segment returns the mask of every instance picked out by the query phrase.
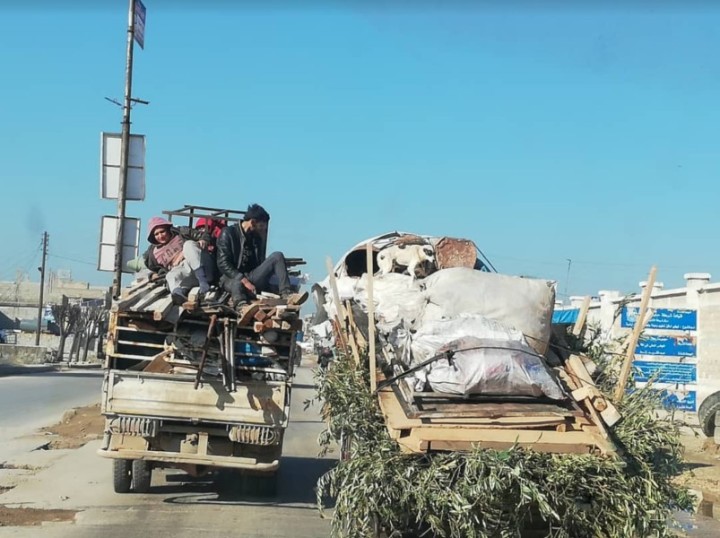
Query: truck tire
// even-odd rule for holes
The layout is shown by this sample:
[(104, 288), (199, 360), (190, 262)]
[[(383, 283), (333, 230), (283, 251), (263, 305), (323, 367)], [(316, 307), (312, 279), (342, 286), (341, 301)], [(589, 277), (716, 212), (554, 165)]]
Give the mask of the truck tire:
[(132, 460), (132, 490), (137, 493), (145, 493), (149, 491), (151, 482), (152, 470), (151, 462), (144, 460)]
[(700, 425), (705, 435), (710, 438), (714, 437), (715, 429), (715, 418), (716, 412), (720, 411), (720, 392), (716, 392), (705, 399), (698, 409), (698, 417)]
[(113, 487), (115, 492), (121, 494), (128, 493), (131, 487), (132, 473), (131, 475), (132, 464), (131, 460), (119, 459), (113, 459)]

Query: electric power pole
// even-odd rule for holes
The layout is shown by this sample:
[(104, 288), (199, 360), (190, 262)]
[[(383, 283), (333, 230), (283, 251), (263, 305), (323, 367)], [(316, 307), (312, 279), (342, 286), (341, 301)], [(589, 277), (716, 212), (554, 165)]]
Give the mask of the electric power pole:
[(122, 285), (122, 268), (123, 263), (122, 250), (124, 239), (124, 229), (128, 167), (130, 131), (130, 116), (132, 100), (132, 75), (135, 8), (135, 0), (129, 0), (126, 58), (125, 86), (121, 140), (120, 172), (117, 209), (118, 227), (117, 232), (115, 258), (115, 274), (113, 284), (113, 297), (119, 297)]
[(39, 297), (38, 316), (36, 338), (35, 345), (39, 347), (40, 341), (40, 336), (42, 328), (42, 323), (44, 308), (44, 286), (46, 262), (48, 242), (48, 232), (43, 232), (43, 250), (41, 266), (37, 269), (40, 271), (40, 284)]

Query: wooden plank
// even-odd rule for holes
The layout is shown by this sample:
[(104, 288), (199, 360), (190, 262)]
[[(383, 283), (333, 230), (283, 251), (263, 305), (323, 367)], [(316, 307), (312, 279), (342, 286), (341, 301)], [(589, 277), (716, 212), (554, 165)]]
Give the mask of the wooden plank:
[(111, 310), (116, 312), (119, 311), (125, 311), (145, 297), (149, 293), (155, 288), (152, 287), (142, 287), (136, 290), (126, 298), (121, 300), (117, 301), (112, 305)]
[(578, 317), (574, 326), (572, 330), (572, 334), (578, 337), (581, 333), (586, 321), (591, 299), (591, 296), (585, 296), (581, 307), (579, 313)]
[(340, 300), (332, 259), (328, 256), (326, 259), (326, 263), (332, 295), (336, 313), (335, 318), (336, 318), (338, 338), (341, 349), (345, 352), (347, 352), (347, 337), (344, 333), (344, 323), (345, 315), (343, 311), (343, 306)]
[[(509, 448), (516, 443), (534, 450), (553, 452), (587, 452), (594, 449), (610, 454), (615, 452), (614, 444), (602, 437), (597, 427), (586, 423), (583, 428), (578, 428), (579, 424), (573, 428), (557, 428), (562, 424), (567, 424), (567, 418), (560, 417), (537, 416), (533, 418), (520, 415), (513, 417), (501, 416), (493, 423), (480, 419), (443, 423), (441, 418), (432, 420), (407, 417), (394, 390), (386, 388), (378, 392), (378, 400), (389, 434), (405, 449), (412, 452), (422, 452), (432, 449), (467, 450), (474, 444), (501, 449)], [(551, 429), (544, 430), (538, 429), (544, 426)]]
[(256, 304), (250, 304), (242, 307), (238, 320), (237, 324), (241, 326), (248, 325), (253, 320), (255, 315), (260, 309), (260, 305)]
[(349, 301), (346, 301), (345, 307), (345, 311), (347, 315), (345, 319), (346, 323), (347, 340), (350, 345), (354, 360), (358, 364), (360, 363), (359, 344), (358, 346), (357, 337), (359, 332), (352, 319), (352, 309)]
[(510, 422), (521, 420), (526, 420), (530, 422), (541, 420), (559, 422), (584, 416), (582, 410), (573, 411), (550, 405), (542, 404), (498, 404), (478, 403), (468, 406), (456, 405), (448, 409), (443, 408), (435, 412), (417, 413), (407, 413), (399, 399), (397, 394), (388, 389), (382, 389), (378, 394), (381, 409), (386, 415), (387, 421), (418, 424), (430, 421), (437, 423), (448, 420), (459, 419), (466, 421), (476, 420), (481, 421), (501, 421), (506, 419)]
[(154, 309), (153, 314), (153, 318), (155, 321), (159, 321), (163, 320), (173, 306), (172, 298), (171, 296), (167, 296), (153, 304)]
[(147, 366), (143, 368), (143, 372), (164, 373), (171, 373), (173, 369), (172, 365), (165, 359), (173, 353), (173, 349), (167, 349), (155, 355)]
[(625, 389), (630, 373), (636, 347), (641, 333), (644, 328), (645, 316), (654, 285), (656, 276), (656, 267), (652, 266), (645, 289), (643, 291), (639, 312), (632, 332), (631, 337), (616, 388), (615, 397), (615, 401), (620, 402), (624, 395)]
[[(599, 434), (609, 443), (612, 443), (603, 421), (589, 398), (582, 400), (584, 407), (590, 415), (594, 425), (597, 429)], [(578, 375), (574, 370), (568, 378), (570, 389), (575, 390), (582, 387), (584, 383), (582, 380), (591, 377), (585, 371), (584, 375), (581, 371)], [(571, 369), (573, 368), (568, 360), (566, 363), (566, 368)]]
[(552, 430), (525, 430), (521, 429), (507, 430), (480, 428), (432, 428), (421, 426), (412, 430), (411, 436), (426, 442), (452, 442), (456, 441), (467, 442), (490, 442), (499, 443), (508, 448), (516, 443), (533, 448), (536, 444), (571, 445), (577, 445), (596, 446), (605, 452), (614, 452), (596, 435), (590, 431), (572, 431), (560, 432)]
[(133, 305), (130, 309), (132, 311), (143, 311), (154, 310), (153, 306), (156, 301), (164, 296), (169, 295), (169, 292), (165, 286), (155, 288), (148, 293), (140, 300)]
[(374, 277), (373, 266), (373, 250), (371, 242), (366, 243), (366, 257), (367, 299), (368, 303), (367, 307), (368, 315), (368, 350), (370, 374), (370, 385), (373, 392), (377, 389), (377, 367), (376, 362), (375, 339), (374, 299), (373, 290)]
[(450, 427), (454, 425), (474, 426), (495, 429), (520, 428), (525, 429), (552, 428), (559, 432), (558, 427), (563, 426), (563, 431), (567, 431), (568, 420), (562, 418), (542, 417), (505, 417), (500, 419), (470, 418), (428, 419), (422, 419), (423, 426), (430, 427)]
[(593, 381), (583, 362), (579, 356), (575, 355), (571, 355), (566, 362), (566, 366), (570, 369), (570, 373), (578, 387), (577, 389), (573, 390), (572, 395), (576, 400), (584, 400), (588, 406), (593, 407), (596, 411), (600, 412), (601, 417), (608, 426), (612, 426), (618, 422), (621, 418), (620, 414), (612, 403), (602, 394)]

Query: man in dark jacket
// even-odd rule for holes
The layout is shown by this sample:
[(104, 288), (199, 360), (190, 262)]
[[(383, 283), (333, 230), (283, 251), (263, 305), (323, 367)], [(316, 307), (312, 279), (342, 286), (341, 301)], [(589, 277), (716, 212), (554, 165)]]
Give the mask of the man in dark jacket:
[(220, 282), (223, 288), (231, 294), (236, 310), (262, 291), (268, 291), (271, 277), (277, 277), (279, 291), (282, 298), (293, 304), (300, 304), (307, 295), (293, 294), (284, 255), (280, 252), (274, 252), (266, 257), (265, 252), (267, 228), (270, 216), (264, 208), (256, 204), (252, 204), (248, 208), (241, 222), (225, 227), (217, 240), (216, 251), (218, 268), (221, 274)]

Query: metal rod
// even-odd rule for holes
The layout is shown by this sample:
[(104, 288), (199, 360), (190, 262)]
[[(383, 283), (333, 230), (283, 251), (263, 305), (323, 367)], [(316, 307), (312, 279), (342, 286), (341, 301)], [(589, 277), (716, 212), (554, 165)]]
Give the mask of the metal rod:
[(195, 380), (194, 385), (194, 389), (198, 389), (202, 376), (203, 370), (205, 366), (206, 361), (209, 348), (214, 331), (217, 320), (217, 315), (211, 315), (207, 333), (202, 349), (202, 353), (200, 362), (197, 374)]
[(43, 232), (43, 249), (42, 260), (40, 269), (40, 287), (39, 294), (38, 317), (35, 345), (39, 347), (40, 341), (40, 336), (42, 328), (42, 322), (44, 307), (43, 308), (44, 298), (44, 290), (45, 272), (48, 241), (48, 232)]
[(121, 148), (120, 171), (117, 210), (118, 226), (116, 239), (115, 264), (114, 262), (115, 274), (113, 284), (113, 297), (119, 297), (122, 285), (122, 248), (124, 240), (124, 229), (129, 152), (132, 81), (133, 51), (135, 0), (129, 0), (126, 60), (125, 87), (121, 140)]

